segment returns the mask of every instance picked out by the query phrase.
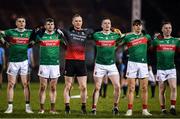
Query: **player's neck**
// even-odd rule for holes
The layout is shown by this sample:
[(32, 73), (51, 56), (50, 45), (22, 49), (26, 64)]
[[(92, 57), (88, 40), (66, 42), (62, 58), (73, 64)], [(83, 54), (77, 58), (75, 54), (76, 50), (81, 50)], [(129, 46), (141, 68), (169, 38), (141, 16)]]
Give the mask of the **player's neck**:
[(16, 28), (16, 30), (20, 32), (24, 32), (25, 30), (25, 28)]
[(103, 30), (102, 33), (107, 35), (108, 33), (109, 35), (111, 31), (109, 30)]
[(134, 31), (135, 36), (136, 35), (139, 35), (143, 33), (141, 32), (136, 32)]
[(53, 34), (54, 32), (55, 31), (50, 31), (46, 30), (45, 33), (49, 34)]
[(171, 38), (173, 36), (169, 35), (163, 35), (165, 39)]
[(78, 31), (82, 30), (82, 28), (74, 27), (74, 29)]

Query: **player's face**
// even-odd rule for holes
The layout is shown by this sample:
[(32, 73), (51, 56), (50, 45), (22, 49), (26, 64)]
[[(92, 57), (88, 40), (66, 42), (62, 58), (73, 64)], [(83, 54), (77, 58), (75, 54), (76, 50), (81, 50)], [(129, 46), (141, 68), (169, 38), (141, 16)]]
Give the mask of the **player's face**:
[(172, 30), (172, 25), (170, 24), (164, 24), (162, 27), (162, 31), (164, 36), (171, 36)]
[(82, 17), (78, 16), (80, 17), (74, 17), (72, 21), (72, 23), (74, 27), (76, 30), (80, 30), (82, 28), (83, 20), (82, 22)]
[(45, 26), (44, 26), (46, 30), (46, 31), (50, 32), (54, 31), (55, 26), (54, 23), (55, 22), (46, 22)]
[(17, 28), (22, 29), (24, 29), (26, 25), (26, 22), (24, 18), (19, 18), (16, 20), (16, 24)]
[(102, 25), (101, 26), (104, 32), (105, 31), (110, 31), (111, 27), (111, 23), (110, 19), (106, 19), (102, 21)]
[(138, 34), (141, 33), (142, 29), (142, 25), (140, 24), (137, 24), (133, 25), (133, 31)]

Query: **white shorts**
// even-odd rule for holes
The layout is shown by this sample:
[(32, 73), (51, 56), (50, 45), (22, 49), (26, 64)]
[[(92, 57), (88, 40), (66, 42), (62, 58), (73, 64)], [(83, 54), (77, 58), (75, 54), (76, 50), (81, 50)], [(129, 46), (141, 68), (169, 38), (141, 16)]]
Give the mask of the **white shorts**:
[(149, 77), (148, 71), (148, 67), (147, 63), (140, 63), (129, 61), (128, 60), (127, 68), (126, 77), (129, 78), (145, 78)]
[(16, 75), (20, 74), (21, 75), (26, 75), (30, 72), (28, 71), (29, 69), (28, 60), (24, 60), (26, 61), (18, 62), (9, 62), (8, 69), (7, 70), (7, 74), (16, 76)]
[(58, 78), (60, 76), (60, 72), (59, 65), (40, 65), (38, 74), (40, 77), (49, 78)]
[(115, 64), (109, 65), (103, 65), (95, 63), (95, 66), (93, 76), (98, 77), (104, 77), (106, 74), (107, 76), (114, 75), (119, 75), (118, 69), (117, 68)]
[(172, 69), (168, 70), (157, 70), (157, 75), (156, 80), (162, 82), (160, 81), (165, 81), (169, 79), (176, 79), (176, 69)]

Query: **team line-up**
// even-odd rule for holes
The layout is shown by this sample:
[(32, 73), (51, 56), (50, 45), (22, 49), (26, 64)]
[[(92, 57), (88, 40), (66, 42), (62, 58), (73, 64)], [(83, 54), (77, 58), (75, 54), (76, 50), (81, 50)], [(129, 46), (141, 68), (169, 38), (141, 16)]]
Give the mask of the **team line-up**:
[(39, 65), (40, 63), (38, 74), (40, 83), (39, 94), (39, 101), (40, 105), (39, 114), (43, 114), (45, 111), (44, 106), (46, 94), (46, 90), (49, 79), (50, 91), (50, 103), (51, 101), (50, 113), (54, 114), (58, 114), (55, 108), (56, 98), (56, 87), (58, 79), (60, 75), (59, 63), (59, 46), (63, 46), (66, 50), (65, 57), (65, 86), (63, 94), (64, 95), (65, 113), (70, 115), (70, 97), (69, 93), (71, 89), (74, 77), (76, 76), (80, 88), (81, 104), (81, 110), (83, 114), (87, 113), (86, 107), (87, 93), (87, 70), (85, 62), (85, 49), (86, 41), (90, 38), (96, 43), (96, 55), (93, 76), (95, 85), (93, 95), (92, 108), (91, 113), (95, 116), (99, 96), (99, 92), (104, 77), (107, 76), (111, 80), (114, 90), (113, 96), (114, 94), (113, 114), (118, 115), (119, 111), (118, 107), (120, 94), (120, 82), (119, 73), (115, 63), (115, 51), (117, 47), (126, 46), (128, 51), (129, 57), (128, 59), (126, 75), (128, 84), (128, 109), (125, 115), (128, 116), (132, 116), (133, 112), (133, 106), (135, 86), (135, 79), (139, 79), (141, 85), (142, 109), (142, 115), (149, 116), (153, 115), (148, 110), (148, 79), (149, 75), (148, 71), (151, 67), (148, 63), (149, 58), (147, 58), (147, 51), (154, 52), (156, 53), (157, 70), (156, 79), (159, 85), (159, 98), (162, 114), (166, 115), (167, 111), (165, 105), (165, 81), (168, 81), (170, 88), (170, 99), (171, 103), (170, 110), (170, 114), (176, 115), (176, 110), (175, 108), (177, 95), (176, 72), (174, 61), (174, 57), (176, 52), (180, 51), (180, 42), (178, 39), (171, 36), (172, 26), (170, 21), (164, 21), (161, 27), (162, 35), (158, 35), (152, 40), (150, 35), (141, 32), (143, 28), (141, 20), (134, 20), (132, 26), (133, 32), (123, 34), (119, 29), (112, 29), (110, 18), (104, 18), (101, 23), (102, 31), (93, 32), (93, 30), (82, 28), (83, 21), (81, 15), (75, 14), (72, 18), (72, 23), (73, 27), (67, 30), (61, 29), (55, 29), (55, 24), (53, 19), (47, 18), (43, 26), (32, 31), (32, 30), (25, 29), (26, 21), (24, 17), (18, 17), (15, 22), (17, 28), (0, 31), (1, 35), (0, 34), (1, 43), (9, 49), (8, 68), (7, 67), (8, 82), (7, 91), (8, 105), (7, 110), (3, 113), (13, 113), (13, 104), (14, 88), (16, 81), (16, 76), (20, 75), (23, 86), (25, 98), (25, 111), (28, 113), (33, 113), (30, 106), (30, 95), (28, 75), (29, 69), (27, 54), (27, 49), (38, 43), (40, 56)]

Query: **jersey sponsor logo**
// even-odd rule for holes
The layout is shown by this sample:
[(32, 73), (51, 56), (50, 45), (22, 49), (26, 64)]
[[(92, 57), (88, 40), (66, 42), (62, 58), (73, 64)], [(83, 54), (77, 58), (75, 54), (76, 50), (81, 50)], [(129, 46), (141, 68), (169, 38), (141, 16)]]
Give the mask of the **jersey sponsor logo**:
[(141, 38), (135, 39), (131, 41), (127, 44), (128, 48), (130, 48), (130, 47), (142, 44), (147, 44), (147, 38), (143, 37)]
[(29, 38), (24, 38), (14, 37), (10, 37), (10, 43), (15, 44), (28, 44), (29, 40)]
[(43, 40), (40, 42), (40, 46), (59, 46), (60, 44), (60, 40)]
[(97, 42), (96, 40), (96, 45), (99, 46), (107, 46), (112, 47), (110, 46), (115, 46), (116, 43), (115, 40), (107, 40), (109, 41), (102, 40), (98, 40)]
[(157, 51), (162, 51), (166, 50), (175, 51), (176, 50), (176, 46), (174, 45), (163, 44), (159, 44), (157, 47)]
[(84, 42), (87, 37), (85, 35), (79, 34), (70, 34), (73, 40), (78, 41)]

